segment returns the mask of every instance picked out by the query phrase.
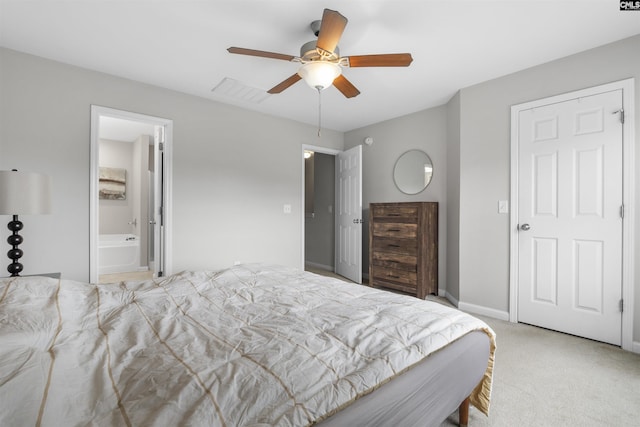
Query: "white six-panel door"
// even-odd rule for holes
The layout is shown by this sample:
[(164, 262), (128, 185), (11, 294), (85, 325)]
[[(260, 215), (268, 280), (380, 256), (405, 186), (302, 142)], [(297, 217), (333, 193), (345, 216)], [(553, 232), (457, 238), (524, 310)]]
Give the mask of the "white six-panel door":
[(336, 159), (336, 273), (358, 283), (362, 283), (362, 146), (359, 145), (351, 149), (337, 154)]
[(622, 90), (608, 92), (520, 111), (518, 121), (518, 321), (619, 345), (621, 341), (622, 253), (622, 124), (618, 112), (622, 107)]

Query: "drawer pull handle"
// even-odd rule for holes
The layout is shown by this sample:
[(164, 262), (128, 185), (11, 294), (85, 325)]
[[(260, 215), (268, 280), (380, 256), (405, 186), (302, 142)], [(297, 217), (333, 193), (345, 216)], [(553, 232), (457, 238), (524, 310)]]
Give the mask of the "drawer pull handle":
[(386, 246), (390, 247), (399, 248), (400, 246), (401, 245), (393, 244), (389, 244)]
[(399, 232), (402, 230), (398, 229), (389, 229), (390, 232)]
[(400, 277), (398, 276), (389, 274), (387, 277), (392, 278), (398, 279)]

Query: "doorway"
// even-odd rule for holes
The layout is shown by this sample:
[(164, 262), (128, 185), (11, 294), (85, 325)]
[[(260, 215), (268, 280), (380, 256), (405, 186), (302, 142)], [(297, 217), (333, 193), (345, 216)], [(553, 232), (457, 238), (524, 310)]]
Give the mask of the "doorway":
[(90, 274), (91, 283), (146, 279), (168, 275), (170, 270), (170, 252), (171, 148), (172, 124), (170, 120), (92, 105), (91, 111)]
[(302, 165), (303, 175), (302, 191), (303, 211), (302, 251), (303, 268), (318, 272), (333, 272), (356, 283), (362, 283), (362, 181), (361, 177), (362, 147), (358, 146), (346, 151), (341, 151), (312, 146), (302, 146)]
[(305, 242), (304, 261), (306, 270), (322, 274), (328, 272), (335, 272), (335, 215), (334, 211), (335, 205), (335, 155), (305, 149), (305, 214), (304, 218), (305, 224), (304, 230)]
[(510, 319), (605, 342), (631, 349), (632, 343), (633, 279), (631, 271), (633, 236), (631, 232), (633, 164), (631, 125), (625, 118), (632, 108), (627, 100), (632, 99), (633, 81), (624, 81), (518, 105), (512, 108), (512, 179)]

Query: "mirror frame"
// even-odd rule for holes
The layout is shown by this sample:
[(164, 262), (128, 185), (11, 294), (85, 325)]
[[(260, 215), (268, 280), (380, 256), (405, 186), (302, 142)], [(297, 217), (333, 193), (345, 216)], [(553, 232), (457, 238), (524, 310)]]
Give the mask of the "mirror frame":
[[(412, 195), (418, 194), (425, 190), (429, 185), (432, 181), (433, 177), (433, 162), (430, 156), (425, 152), (419, 149), (410, 149), (399, 156), (394, 165), (393, 172), (393, 178), (396, 188), (400, 191), (405, 194)], [(402, 182), (402, 177), (399, 172), (400, 169), (401, 171), (403, 166), (402, 160), (403, 160), (413, 153), (423, 155), (428, 161), (432, 168), (432, 172), (428, 182), (425, 183), (420, 189), (416, 191), (412, 188), (407, 188), (406, 182)], [(417, 173), (421, 173), (423, 171), (418, 171)]]

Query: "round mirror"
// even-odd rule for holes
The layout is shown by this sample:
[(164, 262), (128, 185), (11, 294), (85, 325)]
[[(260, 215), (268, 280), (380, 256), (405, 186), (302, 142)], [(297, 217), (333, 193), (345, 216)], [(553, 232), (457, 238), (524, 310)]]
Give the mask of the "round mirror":
[(432, 162), (429, 156), (421, 150), (414, 149), (406, 152), (399, 157), (394, 166), (394, 181), (399, 190), (406, 194), (417, 194), (424, 190), (429, 184), (432, 178), (433, 168)]

